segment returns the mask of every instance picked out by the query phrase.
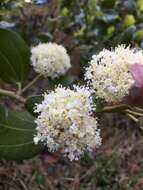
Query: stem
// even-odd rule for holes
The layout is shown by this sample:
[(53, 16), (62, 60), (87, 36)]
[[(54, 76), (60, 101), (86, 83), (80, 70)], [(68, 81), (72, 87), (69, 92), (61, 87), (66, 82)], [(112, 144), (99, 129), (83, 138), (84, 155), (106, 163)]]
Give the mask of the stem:
[(21, 90), (21, 94), (28, 90), (31, 86), (35, 84), (41, 77), (41, 74), (38, 75), (29, 83)]
[(137, 123), (138, 123), (138, 119), (134, 116), (128, 113), (125, 114), (131, 119)]
[(22, 86), (21, 82), (19, 82), (17, 83), (18, 89), (17, 95), (18, 93), (20, 95), (21, 94)]
[(143, 113), (141, 113), (129, 110), (128, 108), (126, 111), (125, 109), (125, 112), (136, 116), (143, 116)]
[(2, 89), (0, 89), (0, 94), (12, 97), (13, 98), (14, 98), (23, 103), (25, 103), (26, 100), (21, 96), (17, 94), (14, 92)]
[(111, 106), (107, 106), (102, 109), (96, 112), (99, 112), (97, 113), (106, 112), (117, 112), (129, 109), (130, 109), (132, 108), (128, 105), (124, 104), (120, 104), (120, 105)]
[(135, 107), (136, 110), (142, 112), (143, 112), (143, 109), (138, 107)]

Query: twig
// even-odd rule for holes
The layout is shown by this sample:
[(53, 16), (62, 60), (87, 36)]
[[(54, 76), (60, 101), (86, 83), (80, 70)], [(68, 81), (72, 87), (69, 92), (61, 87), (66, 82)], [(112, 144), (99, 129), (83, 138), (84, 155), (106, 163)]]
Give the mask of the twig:
[(126, 108), (125, 112), (131, 114), (132, 115), (139, 116), (143, 116), (143, 113), (141, 113), (127, 109)]
[(28, 189), (25, 183), (20, 179), (19, 180), (19, 181), (24, 190), (28, 190)]
[(12, 91), (1, 89), (0, 90), (0, 94), (12, 97), (13, 98), (14, 98), (23, 103), (25, 103), (26, 100), (21, 96), (18, 94)]
[(139, 107), (133, 107), (138, 111), (143, 112), (143, 109)]
[(17, 94), (20, 95), (21, 94), (22, 86), (21, 82), (19, 82), (17, 83), (18, 89), (18, 90)]
[(99, 110), (95, 111), (98, 113), (107, 112), (111, 113), (109, 112), (113, 113), (111, 112), (117, 112), (125, 110), (128, 110), (132, 108), (128, 105), (126, 104), (118, 104), (120, 105), (107, 106), (102, 109), (98, 111)]
[(137, 123), (138, 121), (138, 119), (132, 115), (128, 113), (125, 114), (131, 119)]
[(28, 90), (31, 86), (35, 84), (41, 77), (40, 73), (39, 75), (38, 75), (29, 83), (21, 90), (21, 94)]
[(25, 13), (24, 9), (21, 7), (19, 7), (19, 9), (21, 13), (21, 14), (25, 20), (27, 19), (27, 15)]

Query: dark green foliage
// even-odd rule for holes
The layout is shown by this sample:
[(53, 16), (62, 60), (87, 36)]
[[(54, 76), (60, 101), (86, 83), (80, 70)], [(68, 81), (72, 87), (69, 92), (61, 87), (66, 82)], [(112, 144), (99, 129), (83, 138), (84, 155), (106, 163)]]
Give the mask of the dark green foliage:
[[(122, 43), (129, 44), (133, 44), (140, 41), (135, 37), (132, 36), (136, 31), (140, 30), (142, 21), (142, 12), (138, 10), (141, 9), (141, 4), (143, 4), (140, 0), (137, 1), (133, 0), (126, 1), (120, 0), (108, 0), (110, 1), (102, 0), (101, 1), (95, 0), (91, 0), (89, 1), (77, 1), (73, 1), (76, 3), (66, 3), (66, 1), (63, 1), (63, 10), (67, 10), (68, 14), (64, 14), (64, 21), (63, 19), (64, 25), (62, 25), (66, 28), (68, 27), (71, 32), (77, 36), (79, 43), (88, 43), (88, 45), (92, 45), (91, 48), (95, 48), (95, 43), (98, 50), (102, 45), (108, 47), (117, 45)], [(70, 15), (70, 21), (66, 21), (69, 20)], [(114, 45), (112, 42), (113, 39)], [(70, 24), (70, 22), (74, 24)], [(82, 10), (82, 15), (81, 13)]]
[(41, 145), (35, 145), (33, 142), (33, 138), (36, 133), (34, 121), (34, 119), (31, 115), (26, 112), (20, 112), (10, 111), (5, 108), (1, 107), (0, 108), (0, 158), (3, 158), (13, 160), (21, 160), (30, 158), (36, 155), (44, 149)]
[(25, 78), (27, 75), (28, 70), (29, 66), (30, 51), (28, 47), (21, 37), (19, 35), (12, 31), (7, 29), (0, 29), (0, 78), (7, 82), (15, 83), (18, 82), (22, 82)]

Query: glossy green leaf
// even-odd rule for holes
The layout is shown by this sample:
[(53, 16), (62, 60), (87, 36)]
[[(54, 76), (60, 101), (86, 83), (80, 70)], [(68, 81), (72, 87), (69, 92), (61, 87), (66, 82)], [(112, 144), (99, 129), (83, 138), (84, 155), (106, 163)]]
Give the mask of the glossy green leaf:
[(28, 70), (29, 66), (30, 51), (28, 47), (24, 41), (18, 34), (11, 30), (5, 29), (0, 28), (0, 78), (5, 81), (7, 82), (14, 83), (23, 81), (27, 75)]
[(10, 111), (0, 106), (0, 158), (3, 158), (13, 160), (20, 160), (32, 158), (43, 150), (43, 146), (41, 145), (35, 145), (33, 142), (33, 138), (36, 133), (34, 119), (29, 113), (25, 112), (20, 112)]
[(123, 23), (125, 28), (126, 28), (130, 26), (135, 24), (136, 20), (134, 16), (135, 15), (130, 14), (127, 14), (124, 19), (124, 22)]

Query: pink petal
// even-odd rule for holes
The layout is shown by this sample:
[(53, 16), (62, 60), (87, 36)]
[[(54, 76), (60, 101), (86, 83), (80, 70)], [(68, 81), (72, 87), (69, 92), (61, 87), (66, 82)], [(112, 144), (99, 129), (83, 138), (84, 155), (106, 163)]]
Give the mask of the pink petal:
[(130, 66), (130, 71), (132, 75), (135, 82), (135, 84), (133, 84), (137, 87), (143, 87), (143, 65), (139, 64), (134, 64)]

